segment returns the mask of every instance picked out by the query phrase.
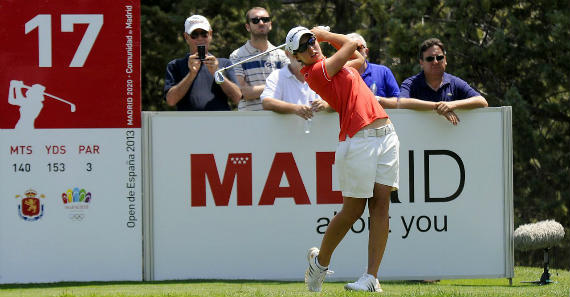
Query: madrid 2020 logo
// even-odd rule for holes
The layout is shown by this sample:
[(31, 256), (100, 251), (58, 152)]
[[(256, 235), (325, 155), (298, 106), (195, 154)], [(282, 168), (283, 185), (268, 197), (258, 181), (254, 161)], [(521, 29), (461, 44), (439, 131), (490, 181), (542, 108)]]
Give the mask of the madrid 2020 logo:
[(92, 194), (84, 189), (80, 189), (76, 187), (72, 189), (69, 189), (61, 195), (62, 197), (62, 201), (66, 210), (68, 210), (68, 214), (69, 218), (73, 221), (81, 221), (85, 218), (87, 210), (92, 199)]

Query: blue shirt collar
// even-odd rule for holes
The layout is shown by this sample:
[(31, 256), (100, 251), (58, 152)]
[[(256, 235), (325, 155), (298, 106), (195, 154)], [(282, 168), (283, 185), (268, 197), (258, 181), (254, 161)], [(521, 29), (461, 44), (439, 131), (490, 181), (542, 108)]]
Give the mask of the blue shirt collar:
[[(438, 90), (444, 86), (448, 84), (450, 84), (451, 80), (450, 75), (444, 71), (442, 83)], [(423, 82), (424, 86), (431, 89), (431, 88), (427, 83), (424, 71), (422, 70), (420, 74), (420, 78)]]
[(368, 60), (365, 60), (366, 65), (366, 69), (365, 70), (362, 74), (361, 77), (363, 78), (369, 76), (371, 76), (371, 73), (370, 64)]

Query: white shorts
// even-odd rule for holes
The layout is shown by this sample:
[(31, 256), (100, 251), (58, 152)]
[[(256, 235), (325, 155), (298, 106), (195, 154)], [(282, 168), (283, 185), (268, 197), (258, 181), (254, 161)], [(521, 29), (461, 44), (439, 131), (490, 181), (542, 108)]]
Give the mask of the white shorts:
[(371, 198), (373, 195), (374, 183), (377, 183), (393, 187), (393, 190), (397, 190), (399, 183), (399, 140), (392, 124), (388, 124), (379, 128), (361, 130), (351, 138), (347, 137), (345, 141), (339, 142), (335, 156), (335, 165), (338, 175), (340, 189), (344, 197), (363, 198)]

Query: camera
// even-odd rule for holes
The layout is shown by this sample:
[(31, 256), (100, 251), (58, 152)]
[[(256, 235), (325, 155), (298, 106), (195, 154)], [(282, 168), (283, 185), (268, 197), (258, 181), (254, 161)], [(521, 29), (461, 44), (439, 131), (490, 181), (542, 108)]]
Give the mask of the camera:
[(206, 57), (206, 50), (205, 45), (199, 45), (197, 46), (198, 52), (198, 56), (200, 60), (200, 61), (204, 61)]

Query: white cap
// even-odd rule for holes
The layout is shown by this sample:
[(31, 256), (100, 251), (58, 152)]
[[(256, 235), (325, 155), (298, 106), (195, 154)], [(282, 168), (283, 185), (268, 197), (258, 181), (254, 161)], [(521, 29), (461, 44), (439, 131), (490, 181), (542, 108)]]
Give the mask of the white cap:
[(286, 40), (286, 44), (285, 49), (291, 53), (292, 53), (299, 48), (299, 42), (302, 36), (306, 34), (314, 35), (311, 31), (304, 27), (300, 26), (299, 26), (290, 30), (287, 35)]
[(198, 15), (193, 15), (189, 17), (188, 17), (185, 22), (185, 31), (187, 34), (191, 34), (194, 30), (198, 29), (202, 29), (206, 31), (210, 31), (211, 29), (210, 25), (208, 21), (204, 16)]

